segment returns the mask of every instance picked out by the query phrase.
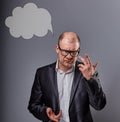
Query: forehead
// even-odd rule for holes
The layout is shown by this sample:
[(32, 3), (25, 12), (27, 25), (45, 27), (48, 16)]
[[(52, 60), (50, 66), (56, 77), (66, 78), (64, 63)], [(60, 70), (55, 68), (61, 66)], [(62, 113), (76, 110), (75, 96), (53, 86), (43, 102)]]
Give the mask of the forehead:
[(74, 49), (79, 48), (79, 41), (77, 37), (74, 33), (68, 33), (67, 34), (66, 33), (62, 39), (61, 41), (60, 39), (60, 44), (62, 47), (71, 48), (76, 48)]

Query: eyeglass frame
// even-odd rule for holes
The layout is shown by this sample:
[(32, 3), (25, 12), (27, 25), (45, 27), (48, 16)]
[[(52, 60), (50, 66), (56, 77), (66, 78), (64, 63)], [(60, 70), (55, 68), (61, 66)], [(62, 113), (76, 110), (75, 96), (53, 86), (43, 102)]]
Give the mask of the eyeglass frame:
[[(62, 49), (58, 43), (58, 47), (60, 50), (62, 55), (65, 56), (67, 56), (69, 54), (71, 55), (69, 56), (76, 57), (78, 56), (80, 51), (80, 47), (76, 50), (73, 51), (69, 50)], [(65, 55), (62, 53), (63, 51), (67, 54)], [(76, 53), (76, 55), (72, 55), (72, 53)]]

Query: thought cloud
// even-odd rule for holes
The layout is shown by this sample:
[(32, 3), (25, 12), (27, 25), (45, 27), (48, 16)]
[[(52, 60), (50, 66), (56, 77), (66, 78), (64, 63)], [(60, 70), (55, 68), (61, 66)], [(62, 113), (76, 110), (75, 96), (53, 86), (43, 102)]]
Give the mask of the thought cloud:
[(35, 35), (39, 37), (41, 37), (45, 36), (48, 32), (49, 30), (53, 33), (51, 21), (51, 16), (47, 9), (42, 8), (38, 8), (34, 3), (28, 3), (26, 4), (25, 4), (23, 8), (21, 7), (16, 7), (12, 12), (12, 16), (7, 17), (5, 21), (5, 25), (9, 28), (9, 31), (12, 36), (16, 38), (19, 38), (21, 36), (25, 39), (29, 39), (33, 37), (33, 35)]

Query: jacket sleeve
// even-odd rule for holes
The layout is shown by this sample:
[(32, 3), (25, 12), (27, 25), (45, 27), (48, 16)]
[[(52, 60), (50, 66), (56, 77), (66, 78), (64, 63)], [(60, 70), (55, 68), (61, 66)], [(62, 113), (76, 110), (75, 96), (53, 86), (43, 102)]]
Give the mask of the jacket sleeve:
[(102, 89), (99, 78), (98, 77), (98, 72), (96, 72), (94, 76), (94, 77), (89, 80), (86, 80), (84, 77), (85, 82), (89, 97), (89, 99), (91, 106), (97, 110), (101, 110), (103, 107), (104, 109), (104, 107), (106, 104), (106, 97)]
[(48, 121), (49, 120), (46, 113), (46, 108), (47, 108), (43, 102), (43, 98), (42, 100), (43, 94), (41, 88), (39, 79), (38, 70), (37, 70), (34, 81), (31, 92), (30, 100), (29, 101), (28, 108), (29, 112), (33, 114), (37, 119), (44, 121)]

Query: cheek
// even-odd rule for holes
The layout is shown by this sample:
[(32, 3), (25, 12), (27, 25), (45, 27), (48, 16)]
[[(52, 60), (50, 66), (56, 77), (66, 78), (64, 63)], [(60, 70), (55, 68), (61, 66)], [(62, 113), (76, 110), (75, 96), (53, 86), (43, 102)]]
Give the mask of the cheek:
[(58, 58), (61, 62), (63, 59), (63, 58), (59, 52), (58, 54)]
[(74, 61), (75, 59), (75, 62), (78, 58), (79, 57), (75, 57)]
[(72, 61), (73, 59), (73, 63), (75, 63), (77, 59), (78, 58), (73, 58)]

